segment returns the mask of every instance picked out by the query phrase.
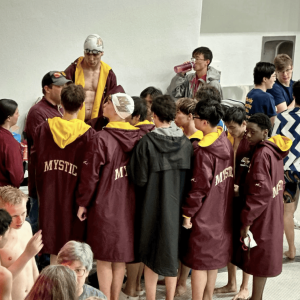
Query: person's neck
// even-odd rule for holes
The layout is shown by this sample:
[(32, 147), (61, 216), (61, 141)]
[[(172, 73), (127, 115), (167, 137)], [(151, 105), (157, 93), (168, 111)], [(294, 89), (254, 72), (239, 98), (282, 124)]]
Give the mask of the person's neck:
[(261, 84), (259, 85), (255, 85), (255, 89), (259, 89), (265, 92), (267, 91), (267, 89), (265, 85), (266, 84)]
[(286, 82), (282, 81), (281, 82), (278, 78), (278, 80), (283, 86), (288, 87), (290, 86), (290, 80)]
[(207, 74), (207, 70), (209, 69), (204, 69), (202, 70), (196, 71), (196, 73), (198, 77), (199, 78), (200, 78)]
[(215, 133), (213, 132), (217, 133), (218, 131), (217, 126), (215, 127), (209, 127), (202, 131), (203, 132), (203, 136), (204, 136), (210, 133)]
[(126, 120), (121, 118), (117, 115), (115, 116), (113, 116), (109, 118), (109, 122), (126, 122)]
[(71, 121), (69, 120), (77, 119), (78, 113), (78, 111), (74, 113), (72, 113), (66, 112), (64, 109), (64, 114), (62, 118), (64, 120)]
[(183, 127), (184, 134), (188, 137), (192, 136), (197, 130), (195, 127), (194, 122), (194, 121), (190, 122), (185, 126), (181, 126)]
[(56, 106), (60, 105), (60, 103), (58, 104), (47, 96), (48, 95), (44, 95), (44, 98), (53, 105)]
[(83, 285), (81, 288), (77, 289), (77, 293), (78, 299), (80, 297), (83, 292)]
[(9, 131), (12, 126), (7, 122), (2, 125), (0, 126), (3, 128)]
[(82, 65), (82, 67), (87, 70), (94, 71), (99, 71), (101, 67), (101, 61), (95, 66), (94, 67), (87, 64), (83, 58)]
[(171, 124), (170, 122), (165, 122), (167, 121), (164, 122), (156, 121), (155, 126), (157, 128), (168, 128), (172, 125)]

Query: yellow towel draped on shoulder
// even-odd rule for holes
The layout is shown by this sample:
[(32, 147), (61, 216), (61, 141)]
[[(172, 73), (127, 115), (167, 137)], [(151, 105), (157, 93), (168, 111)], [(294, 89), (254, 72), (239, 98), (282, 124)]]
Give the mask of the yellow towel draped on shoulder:
[[(91, 119), (99, 117), (98, 116), (98, 114), (102, 99), (103, 93), (105, 88), (108, 75), (111, 68), (110, 66), (102, 61), (101, 62), (100, 74), (99, 78), (98, 85), (92, 111)], [(81, 85), (85, 88), (85, 82), (83, 69), (81, 65), (82, 62), (84, 57), (80, 57), (78, 60), (75, 73), (75, 84), (77, 85)], [(84, 121), (85, 119), (85, 104), (84, 102), (82, 109), (80, 110), (77, 118)]]

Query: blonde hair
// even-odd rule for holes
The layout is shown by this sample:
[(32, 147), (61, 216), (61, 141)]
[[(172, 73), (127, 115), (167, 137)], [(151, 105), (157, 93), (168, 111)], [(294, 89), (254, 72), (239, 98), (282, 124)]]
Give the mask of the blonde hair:
[(36, 281), (31, 290), (25, 299), (28, 300), (65, 300), (77, 300), (77, 280), (75, 272), (69, 268), (64, 266), (58, 265), (51, 265), (43, 269)]
[(274, 60), (274, 64), (277, 72), (278, 70), (279, 72), (283, 71), (290, 66), (292, 67), (293, 66), (293, 62), (291, 58), (286, 54), (280, 54), (276, 56)]
[(189, 98), (181, 98), (176, 102), (176, 106), (177, 110), (179, 110), (183, 113), (187, 115), (192, 114), (194, 113), (196, 105), (198, 102), (197, 100)]
[(0, 206), (4, 206), (5, 204), (14, 205), (21, 204), (24, 199), (25, 199), (27, 203), (28, 197), (22, 191), (17, 188), (10, 186), (3, 186), (5, 187), (0, 187)]

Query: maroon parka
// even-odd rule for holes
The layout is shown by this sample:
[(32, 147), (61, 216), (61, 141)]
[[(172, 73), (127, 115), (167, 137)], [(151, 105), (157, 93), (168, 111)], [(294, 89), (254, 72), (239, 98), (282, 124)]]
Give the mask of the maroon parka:
[[(246, 179), (245, 194), (246, 192), (246, 204), (241, 215), (241, 220), (244, 226), (249, 226), (257, 245), (248, 252), (241, 252), (241, 262), (237, 265), (247, 273), (259, 277), (271, 277), (279, 275), (282, 270), (283, 244), (283, 215), (284, 211), (283, 206), (284, 177), (283, 158), (288, 154), (288, 143), (292, 144), (289, 139), (278, 135), (266, 141), (260, 142), (256, 147)], [(285, 149), (278, 147), (272, 140), (278, 141), (279, 139), (287, 144)]]
[(19, 188), (19, 187), (23, 180), (24, 175), (23, 164), (23, 159), (20, 144), (16, 141), (11, 132), (1, 126), (0, 127), (0, 186), (4, 186), (9, 185)]
[[(232, 146), (226, 136), (225, 132), (222, 132), (220, 136), (210, 145), (205, 147), (199, 145), (194, 151), (194, 156), (193, 177), (191, 180), (192, 187), (182, 209), (184, 216), (191, 217), (192, 227), (190, 237), (188, 243), (188, 252), (183, 258), (183, 263), (194, 270), (212, 270), (221, 268), (227, 265), (231, 258), (232, 248), (232, 203), (234, 183), (233, 172), (233, 151)], [(204, 141), (204, 137), (200, 143)]]
[(87, 152), (84, 159), (77, 196), (77, 205), (87, 207), (87, 237), (86, 241), (91, 247), (93, 251), (95, 259), (110, 262), (130, 262), (134, 260), (134, 230), (135, 200), (134, 185), (129, 181), (126, 168), (129, 162), (131, 151), (140, 138), (139, 129), (129, 125), (127, 129), (105, 127), (102, 131), (97, 132), (91, 141), (87, 146)]
[(81, 222), (77, 216), (78, 207), (76, 204), (75, 194), (79, 181), (79, 176), (83, 162), (84, 155), (88, 141), (95, 132), (92, 128), (88, 129), (84, 134), (79, 136), (71, 143), (62, 149), (55, 143), (51, 130), (47, 121), (37, 128), (34, 138), (34, 146), (32, 149), (32, 158), (35, 163), (36, 186), (39, 200), (39, 227), (43, 233), (43, 242), (44, 246), (40, 252), (57, 255), (65, 243), (73, 239), (83, 241), (86, 222)]

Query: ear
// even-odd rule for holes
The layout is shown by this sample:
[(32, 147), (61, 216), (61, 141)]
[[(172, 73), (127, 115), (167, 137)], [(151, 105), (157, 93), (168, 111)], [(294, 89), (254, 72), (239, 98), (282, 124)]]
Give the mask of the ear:
[(104, 50), (103, 52), (101, 52), (100, 56), (101, 58), (104, 54)]
[(242, 126), (246, 126), (247, 124), (248, 123), (244, 120), (242, 123)]
[(193, 119), (193, 117), (192, 113), (189, 113), (188, 116), (189, 119)]
[(265, 138), (268, 137), (268, 131), (269, 133), (268, 129), (265, 129), (264, 132), (264, 136)]
[[(83, 107), (83, 103), (82, 103), (79, 109), (80, 111)], [(62, 105), (62, 104), (61, 103), (61, 105)]]
[(140, 121), (140, 115), (136, 115), (138, 116), (135, 116), (137, 121)]
[(44, 89), (46, 93), (49, 93), (50, 89), (48, 86), (44, 86)]

